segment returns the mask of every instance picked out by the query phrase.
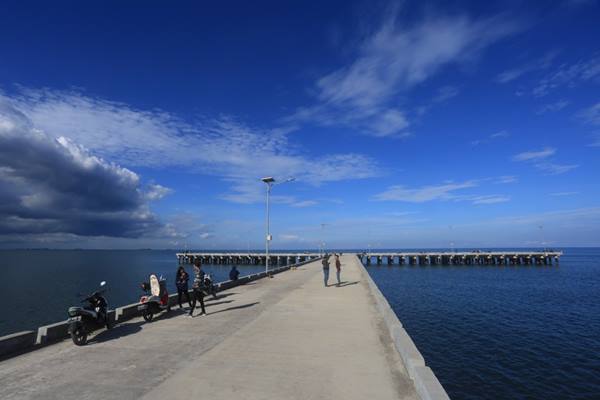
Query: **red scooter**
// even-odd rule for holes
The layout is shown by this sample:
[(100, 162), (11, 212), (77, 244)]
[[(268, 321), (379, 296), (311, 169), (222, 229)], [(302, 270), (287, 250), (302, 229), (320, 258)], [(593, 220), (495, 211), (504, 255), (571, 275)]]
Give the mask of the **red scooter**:
[(160, 277), (160, 279), (154, 274), (150, 274), (149, 282), (145, 282), (140, 285), (145, 294), (140, 299), (140, 304), (137, 309), (142, 312), (142, 315), (145, 321), (150, 322), (153, 320), (154, 315), (166, 310), (167, 312), (170, 311), (169, 300), (169, 296), (166, 285), (166, 279)]

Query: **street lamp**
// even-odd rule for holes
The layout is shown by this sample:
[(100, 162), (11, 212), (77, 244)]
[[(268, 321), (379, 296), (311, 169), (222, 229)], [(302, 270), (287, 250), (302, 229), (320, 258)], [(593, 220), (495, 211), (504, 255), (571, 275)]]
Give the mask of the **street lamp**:
[(293, 181), (296, 179), (294, 178), (289, 178), (285, 181), (276, 183), (275, 179), (272, 177), (265, 177), (261, 179), (267, 186), (266, 207), (266, 253), (265, 268), (265, 272), (268, 273), (269, 265), (269, 245), (272, 238), (270, 231), (270, 210), (269, 205), (270, 195), (272, 187), (276, 184), (280, 184)]

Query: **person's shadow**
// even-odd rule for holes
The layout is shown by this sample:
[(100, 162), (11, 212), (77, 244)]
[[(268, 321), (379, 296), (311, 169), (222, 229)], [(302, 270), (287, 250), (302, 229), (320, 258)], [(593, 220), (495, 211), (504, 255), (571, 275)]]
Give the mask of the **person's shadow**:
[(340, 284), (336, 284), (333, 286), (342, 287), (354, 285), (359, 283), (361, 281), (356, 281), (350, 282), (346, 281), (342, 281)]
[(210, 315), (216, 314), (218, 313), (230, 311), (234, 310), (248, 308), (261, 303), (259, 302), (254, 302), (252, 303), (244, 304), (242, 305), (229, 307), (224, 309), (213, 312), (210, 313)]

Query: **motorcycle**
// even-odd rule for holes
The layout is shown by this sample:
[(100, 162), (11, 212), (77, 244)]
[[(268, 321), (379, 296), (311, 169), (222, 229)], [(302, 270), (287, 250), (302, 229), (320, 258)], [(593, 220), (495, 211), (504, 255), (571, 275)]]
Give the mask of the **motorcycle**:
[(103, 294), (105, 291), (106, 281), (100, 283), (101, 290), (96, 291), (86, 297), (81, 301), (88, 304), (82, 307), (80, 306), (69, 307), (68, 311), (69, 319), (68, 332), (71, 337), (74, 344), (79, 346), (86, 345), (88, 334), (95, 330), (105, 327), (110, 330), (110, 324), (108, 318), (108, 303)]
[(159, 313), (165, 310), (170, 312), (169, 300), (169, 296), (166, 285), (166, 281), (161, 275), (160, 280), (155, 274), (151, 274), (148, 282), (141, 283), (141, 287), (145, 294), (140, 299), (140, 304), (137, 309), (142, 312), (142, 315), (145, 321), (150, 322), (153, 320), (154, 315)]
[(209, 295), (209, 294), (213, 296), (213, 299), (217, 299), (216, 290), (216, 286), (213, 284), (213, 280), (210, 274), (205, 274), (204, 277), (204, 286), (206, 294)]

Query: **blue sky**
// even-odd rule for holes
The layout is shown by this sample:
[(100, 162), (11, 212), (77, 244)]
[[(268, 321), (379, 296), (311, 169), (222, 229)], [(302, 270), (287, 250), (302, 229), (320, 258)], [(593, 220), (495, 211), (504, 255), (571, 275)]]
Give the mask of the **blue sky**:
[(600, 246), (600, 24), (600, 2), (578, 0), (547, 3), (520, 1), (488, 2), (222, 2), (218, 4), (142, 2), (52, 3), (9, 2), (0, 16), (0, 247), (262, 249), (265, 224), (265, 189), (261, 176), (297, 179), (272, 189), (272, 232), (274, 249), (316, 248), (321, 240), (335, 248)]

